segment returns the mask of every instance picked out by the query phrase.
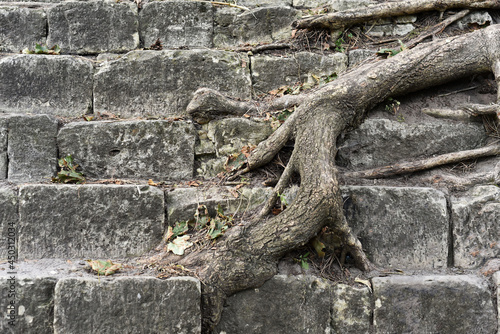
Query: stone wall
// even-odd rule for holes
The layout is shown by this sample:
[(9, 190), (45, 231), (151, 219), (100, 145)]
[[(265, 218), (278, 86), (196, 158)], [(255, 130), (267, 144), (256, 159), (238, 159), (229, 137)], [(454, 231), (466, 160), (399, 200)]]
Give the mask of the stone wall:
[[(213, 186), (206, 180), (223, 171), (227, 156), (265, 140), (277, 126), (276, 115), (252, 115), (214, 119), (202, 125), (188, 118), (185, 109), (197, 88), (209, 87), (246, 101), (284, 86), (313, 86), (338, 76), (361, 60), (374, 54), (376, 50), (354, 50), (347, 52), (308, 50), (261, 54), (237, 50), (239, 46), (278, 42), (293, 35), (289, 23), (321, 5), (337, 10), (369, 5), (370, 0), (325, 0), (237, 1), (249, 11), (194, 1), (142, 1), (140, 9), (134, 1), (0, 1), (0, 229), (3, 241), (0, 247), (0, 333), (201, 333), (201, 283), (192, 277), (165, 278), (133, 260), (160, 245), (167, 226), (193, 217), (199, 205), (206, 205), (212, 215), (219, 204), (227, 214), (251, 211), (266, 201), (273, 188), (263, 187)], [(500, 187), (488, 184), (454, 192), (446, 188), (417, 184), (405, 179), (384, 183), (370, 182), (342, 186), (345, 214), (371, 260), (386, 272), (351, 284), (335, 283), (319, 277), (314, 270), (304, 270), (296, 263), (258, 288), (241, 292), (228, 298), (217, 333), (499, 333), (500, 279), (497, 262), (500, 255)], [(480, 103), (493, 101), (495, 94), (477, 95), (457, 94), (449, 98), (437, 96), (427, 99), (428, 93), (401, 98), (400, 110), (388, 112), (380, 105), (359, 128), (339, 139), (337, 161), (343, 172), (391, 164), (402, 158), (413, 159), (480, 147), (489, 141), (482, 123), (437, 120), (414, 115), (415, 106), (430, 104), (449, 107), (464, 100)], [(50, 183), (58, 170), (58, 160), (71, 154), (89, 181), (82, 185), (63, 185)], [(84, 270), (85, 259), (114, 259), (128, 263), (116, 276), (97, 277)], [(378, 22), (372, 33), (396, 35), (413, 29), (414, 16), (393, 22)], [(62, 55), (18, 54), (23, 48), (33, 49), (36, 42), (61, 46)], [(494, 168), (499, 157), (478, 162), (478, 171)], [(284, 192), (289, 204), (293, 201), (296, 185)], [(163, 50), (148, 50), (159, 38)], [(188, 187), (192, 179), (197, 179), (196, 187)]]

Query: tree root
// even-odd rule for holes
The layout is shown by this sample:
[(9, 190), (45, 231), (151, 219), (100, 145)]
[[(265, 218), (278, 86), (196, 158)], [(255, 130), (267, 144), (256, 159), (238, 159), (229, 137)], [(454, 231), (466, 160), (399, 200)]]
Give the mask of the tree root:
[(491, 145), (477, 149), (450, 153), (437, 156), (432, 158), (409, 162), (403, 162), (392, 165), (361, 171), (344, 173), (344, 176), (352, 178), (367, 178), (369, 179), (382, 178), (409, 173), (426, 170), (439, 166), (452, 163), (455, 163), (467, 160), (492, 156), (500, 154), (500, 143), (496, 143)]
[(325, 28), (333, 30), (343, 29), (344, 27), (382, 18), (407, 15), (415, 14), (427, 11), (443, 11), (456, 8), (479, 9), (496, 9), (500, 8), (500, 2), (493, 0), (485, 0), (481, 1), (471, 0), (450, 0), (446, 1), (424, 0), (412, 0), (410, 1), (386, 2), (366, 7), (307, 17), (303, 19), (298, 20), (293, 23), (294, 28), (300, 29), (313, 28)]
[(459, 120), (472, 120), (479, 116), (495, 116), (497, 120), (500, 120), (500, 105), (496, 104), (485, 105), (479, 104), (467, 104), (460, 107), (457, 110), (453, 109), (437, 109), (423, 108), (422, 112), (428, 115), (438, 118), (445, 118)]

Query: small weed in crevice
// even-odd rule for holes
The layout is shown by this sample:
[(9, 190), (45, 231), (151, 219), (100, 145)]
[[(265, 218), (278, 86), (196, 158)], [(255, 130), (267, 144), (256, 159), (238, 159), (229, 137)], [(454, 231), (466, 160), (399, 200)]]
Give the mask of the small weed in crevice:
[(61, 170), (58, 172), (56, 177), (52, 177), (52, 183), (71, 183), (80, 184), (85, 182), (85, 178), (82, 173), (75, 171), (80, 166), (76, 164), (75, 165), (72, 155), (67, 155), (67, 156), (58, 160), (58, 164)]
[(50, 48), (46, 45), (37, 43), (34, 50), (30, 50), (29, 48), (26, 48), (21, 51), (21, 53), (26, 54), (39, 54), (56, 55), (60, 55), (61, 50), (59, 46), (55, 45)]

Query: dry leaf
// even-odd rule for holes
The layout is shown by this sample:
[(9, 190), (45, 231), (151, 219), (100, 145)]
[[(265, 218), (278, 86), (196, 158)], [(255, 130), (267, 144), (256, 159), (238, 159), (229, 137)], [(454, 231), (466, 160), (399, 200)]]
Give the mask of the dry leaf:
[(199, 187), (200, 184), (196, 181), (189, 181), (188, 184), (188, 186), (193, 187)]
[(229, 191), (235, 198), (238, 198), (239, 197), (239, 193), (234, 189), (230, 188)]
[(148, 185), (152, 186), (156, 186), (160, 184), (158, 183), (156, 183), (151, 179), (148, 180)]
[(371, 284), (369, 280), (364, 280), (357, 277), (355, 280), (355, 282), (362, 284), (368, 287), (368, 288), (370, 292), (371, 293), (372, 293), (372, 289)]
[(164, 240), (166, 242), (174, 235), (172, 226), (168, 226), (167, 231), (165, 235)]

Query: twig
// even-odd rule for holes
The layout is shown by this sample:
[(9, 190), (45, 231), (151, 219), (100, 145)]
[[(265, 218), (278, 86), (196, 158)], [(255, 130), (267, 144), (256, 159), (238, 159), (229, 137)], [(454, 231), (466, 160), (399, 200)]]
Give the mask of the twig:
[(233, 51), (242, 52), (247, 52), (249, 51), (253, 53), (258, 53), (269, 50), (273, 50), (290, 48), (292, 47), (288, 44), (282, 43), (270, 43), (272, 44), (267, 44), (254, 47), (250, 46), (242, 47), (236, 49)]
[(437, 156), (432, 158), (411, 162), (404, 162), (393, 165), (376, 168), (363, 171), (351, 172), (345, 173), (346, 177), (375, 179), (373, 178), (383, 178), (403, 174), (426, 170), (439, 166), (452, 163), (460, 162), (466, 160), (491, 156), (500, 154), (500, 143), (495, 143), (495, 144), (477, 149), (470, 150), (450, 153)]
[(447, 26), (469, 14), (470, 10), (465, 9), (434, 26), (428, 31), (422, 34), (416, 38), (406, 43), (406, 48), (412, 48), (427, 38), (435, 35), (443, 31)]
[(473, 86), (471, 87), (470, 87), (462, 89), (447, 93), (439, 95), (437, 96), (439, 97), (443, 97), (455, 94), (466, 91), (472, 90), (478, 88), (478, 86)]
[(224, 2), (213, 1), (201, 0), (190, 0), (196, 2), (209, 3), (219, 5), (223, 5), (240, 9), (248, 11), (250, 11), (250, 9), (246, 7), (233, 4)]

